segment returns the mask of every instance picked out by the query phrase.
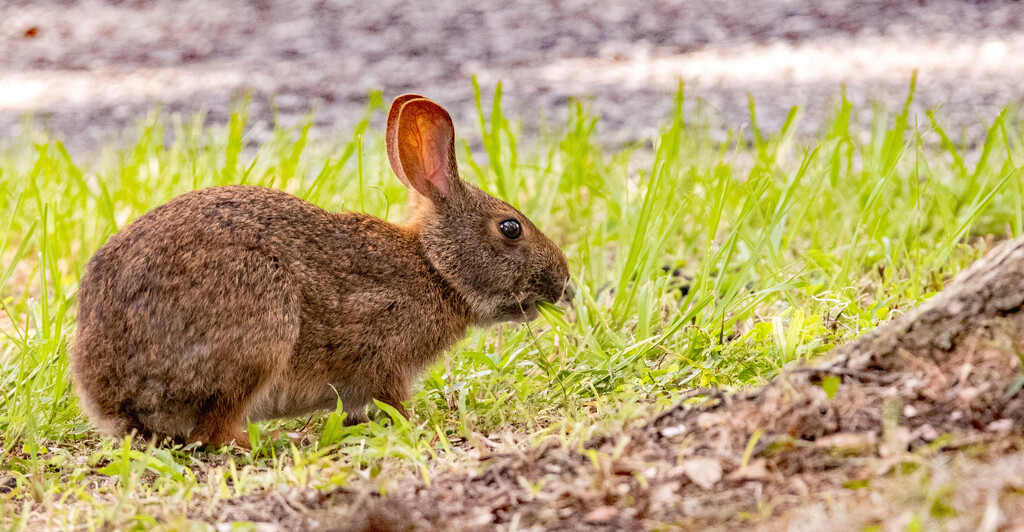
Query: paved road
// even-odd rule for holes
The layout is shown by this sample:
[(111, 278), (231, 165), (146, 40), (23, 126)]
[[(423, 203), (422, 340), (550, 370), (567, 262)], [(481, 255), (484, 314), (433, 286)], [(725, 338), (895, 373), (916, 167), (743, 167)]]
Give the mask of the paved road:
[(611, 144), (646, 138), (663, 122), (680, 78), (686, 82), (688, 94), (711, 105), (713, 119), (724, 127), (738, 128), (748, 121), (747, 94), (755, 96), (763, 126), (778, 128), (791, 105), (806, 105), (804, 131), (820, 126), (825, 107), (836, 99), (844, 83), (855, 104), (879, 99), (894, 108), (904, 100), (911, 72), (919, 71), (917, 109), (939, 105), (946, 123), (966, 127), (968, 138), (976, 141), (1002, 105), (1024, 97), (1024, 3), (1019, 1), (885, 0), (654, 0), (647, 2), (523, 0), (499, 7), (467, 0), (424, 2), (325, 0), (154, 0), (116, 1), (0, 0), (0, 138), (17, 134), (21, 115), (30, 111), (80, 151), (110, 138), (159, 102), (172, 111), (208, 110), (211, 121), (224, 121), (233, 98), (248, 90), (254, 94), (253, 116), (267, 123), (276, 107), (284, 121), (295, 121), (315, 103), (320, 136), (347, 130), (362, 113), (368, 89), (383, 90), (386, 98), (414, 90), (448, 105), (465, 132), (473, 123), (472, 76), (477, 74), (486, 91), (502, 80), (510, 113), (523, 116), (528, 132), (545, 116), (550, 121), (563, 121), (569, 97), (583, 97), (601, 118), (600, 137)]

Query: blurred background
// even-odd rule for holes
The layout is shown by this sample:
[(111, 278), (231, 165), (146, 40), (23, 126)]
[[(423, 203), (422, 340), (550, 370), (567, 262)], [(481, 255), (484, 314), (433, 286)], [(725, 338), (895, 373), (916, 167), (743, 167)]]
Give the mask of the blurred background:
[(581, 98), (600, 119), (599, 138), (612, 145), (648, 138), (667, 116), (680, 80), (685, 83), (689, 106), (701, 105), (725, 128), (738, 128), (749, 122), (748, 94), (756, 100), (760, 127), (778, 129), (793, 105), (803, 106), (802, 129), (820, 129), (825, 107), (836, 102), (845, 84), (847, 98), (859, 104), (878, 100), (893, 109), (904, 103), (913, 70), (918, 70), (915, 110), (938, 107), (941, 119), (969, 143), (981, 140), (984, 126), (1008, 103), (1019, 102), (1024, 94), (1024, 2), (1004, 0), (962, 2), (950, 0), (654, 0), (646, 1), (536, 0), (496, 3), (461, 0), (422, 2), (323, 0), (82, 0), (1, 0), (0, 6), (0, 137), (16, 136), (26, 112), (64, 139), (74, 152), (109, 140), (159, 103), (167, 111), (207, 112), (209, 122), (225, 122), (233, 102), (249, 91), (254, 140), (276, 119), (286, 124), (299, 120), (315, 106), (318, 135), (344, 132), (362, 116), (371, 90), (381, 90), (386, 100), (405, 92), (418, 92), (447, 106), (468, 136), (475, 125), (472, 79), (476, 75), (487, 99), (501, 80), (508, 114), (523, 117), (527, 133), (546, 121), (557, 124), (564, 120), (572, 97)]

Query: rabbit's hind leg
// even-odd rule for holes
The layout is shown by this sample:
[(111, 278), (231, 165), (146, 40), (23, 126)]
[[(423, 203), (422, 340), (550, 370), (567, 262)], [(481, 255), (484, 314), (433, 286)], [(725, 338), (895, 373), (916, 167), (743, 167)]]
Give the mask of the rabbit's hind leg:
[(216, 445), (233, 443), (239, 447), (249, 449), (249, 437), (243, 430), (249, 410), (256, 399), (278, 379), (292, 349), (297, 335), (297, 324), (294, 332), (275, 331), (272, 323), (257, 323), (245, 334), (240, 333), (245, 327), (223, 329), (213, 353), (206, 358), (217, 363), (207, 362), (205, 370), (207, 374), (216, 374), (216, 378), (197, 379), (196, 384), (203, 392), (191, 391), (194, 424), (188, 434), (188, 441)]
[(260, 395), (261, 391), (278, 376), (280, 364), (266, 363), (275, 359), (282, 360), (287, 356), (288, 341), (271, 341), (261, 345), (245, 344), (240, 338), (237, 343), (229, 342), (220, 348), (221, 354), (209, 357), (222, 363), (217, 367), (210, 367), (208, 371), (219, 373), (218, 378), (198, 382), (204, 386), (203, 398), (192, 403), (194, 424), (188, 434), (187, 441), (213, 445), (231, 444), (244, 449), (250, 449), (249, 438), (243, 429), (246, 421), (246, 413), (256, 397)]
[(194, 409), (194, 423), (186, 439), (211, 444), (233, 443), (238, 447), (249, 448), (249, 438), (243, 430), (247, 412), (269, 387), (273, 387), (286, 369), (299, 335), (299, 298), (293, 286), (275, 259), (247, 250), (230, 250), (221, 257), (209, 257), (202, 270), (220, 273), (201, 284), (205, 290), (193, 294), (197, 303), (183, 313), (205, 324), (202, 333), (180, 348), (177, 366), (177, 386), (168, 395), (179, 396)]
[(251, 449), (248, 435), (242, 428), (243, 418), (247, 405), (247, 398), (219, 395), (211, 398), (199, 414), (196, 425), (187, 438), (190, 443), (201, 443), (206, 445), (217, 446), (228, 444), (247, 450)]
[(298, 334), (297, 312), (288, 312), (292, 319), (281, 320), (268, 314), (264, 320), (246, 320), (250, 325), (224, 327), (220, 332), (214, 353), (207, 357), (206, 373), (216, 374), (216, 378), (198, 379), (197, 383), (203, 391), (192, 397), (203, 398), (193, 403), (195, 424), (188, 436), (190, 442), (200, 441), (215, 445), (232, 443), (238, 447), (249, 449), (249, 437), (243, 429), (252, 406), (280, 377), (284, 370)]

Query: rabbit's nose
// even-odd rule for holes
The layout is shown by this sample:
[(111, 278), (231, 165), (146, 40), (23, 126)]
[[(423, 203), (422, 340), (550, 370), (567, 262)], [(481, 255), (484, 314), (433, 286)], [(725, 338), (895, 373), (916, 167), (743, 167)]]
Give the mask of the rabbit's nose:
[(576, 287), (572, 280), (568, 279), (563, 289), (561, 298), (561, 302), (568, 303), (572, 303), (575, 298), (577, 291)]

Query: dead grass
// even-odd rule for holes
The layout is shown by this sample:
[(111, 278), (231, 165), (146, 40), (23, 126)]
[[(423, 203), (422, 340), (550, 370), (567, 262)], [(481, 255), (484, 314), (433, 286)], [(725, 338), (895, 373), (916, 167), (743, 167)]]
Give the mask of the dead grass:
[(396, 481), (385, 495), (373, 488), (380, 483), (359, 482), (329, 492), (312, 489), (270, 490), (222, 501), (208, 511), (198, 502), (188, 517), (218, 522), (239, 520), (272, 523), (285, 529), (386, 530), (634, 530), (664, 527), (712, 530), (745, 527), (767, 530), (818, 530), (824, 523), (834, 529), (932, 527), (991, 530), (1024, 526), (1024, 457), (1019, 428), (1024, 420), (1024, 395), (1020, 391), (1021, 317), (1013, 316), (992, 321), (938, 360), (900, 350), (872, 358), (872, 366), (828, 366), (818, 369), (794, 368), (767, 386), (744, 395), (708, 394), (694, 404), (682, 404), (638, 427), (602, 437), (581, 448), (567, 448), (552, 439), (534, 448), (494, 443), (499, 452), (435, 476), (430, 484), (412, 476)]
[[(945, 353), (913, 353), (903, 349), (811, 367), (793, 367), (768, 385), (744, 394), (732, 395), (696, 388), (689, 399), (641, 425), (600, 437), (579, 448), (568, 447), (552, 437), (535, 447), (501, 434), (458, 443), (441, 470), (432, 471), (430, 484), (412, 472), (395, 471), (333, 489), (282, 485), (219, 500), (200, 493), (178, 508), (156, 498), (146, 508), (167, 527), (186, 519), (219, 523), (248, 520), (267, 530), (630, 530), (665, 528), (700, 529), (818, 530), (824, 523), (834, 529), (941, 527), (954, 530), (998, 530), (1024, 526), (1024, 441), (1019, 430), (1024, 422), (1021, 358), (1023, 316), (1015, 313), (988, 321)], [(112, 477), (92, 473), (84, 481), (93, 483), (93, 500), (62, 500), (65, 506), (115, 505), (119, 502), (104, 494)], [(207, 484), (226, 458), (215, 455), (195, 471)], [(33, 524), (46, 526), (44, 506), (37, 507)], [(18, 499), (33, 506), (27, 493)]]
[[(609, 434), (574, 449), (553, 437), (532, 446), (510, 435), (474, 436), (475, 441), (460, 441), (427, 478), (402, 470), (378, 472), (376, 478), (356, 479), (331, 489), (276, 483), (246, 495), (218, 498), (200, 492), (176, 506), (156, 497), (143, 505), (167, 528), (192, 520), (220, 523), (243, 521), (255, 523), (259, 530), (635, 530), (647, 529), (730, 530), (743, 527), (764, 530), (865, 529), (910, 529), (992, 530), (1024, 527), (1024, 441), (1019, 428), (1024, 424), (1024, 393), (1020, 353), (1024, 345), (1024, 316), (1017, 312), (986, 320), (947, 351), (911, 352), (903, 348), (857, 357), (858, 344), (878, 345), (877, 337), (902, 325), (899, 321), (836, 352), (839, 357), (817, 367), (795, 366), (764, 387), (733, 396), (709, 389), (693, 389), (693, 397), (642, 424)], [(119, 505), (105, 490), (112, 477), (90, 473), (92, 500), (62, 500), (64, 506)], [(223, 471), (225, 455), (213, 455), (196, 468), (197, 478), (210, 486)], [(46, 526), (46, 508), (38, 504), (28, 525)], [(32, 506), (29, 493), (18, 498)]]

